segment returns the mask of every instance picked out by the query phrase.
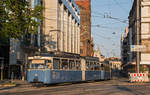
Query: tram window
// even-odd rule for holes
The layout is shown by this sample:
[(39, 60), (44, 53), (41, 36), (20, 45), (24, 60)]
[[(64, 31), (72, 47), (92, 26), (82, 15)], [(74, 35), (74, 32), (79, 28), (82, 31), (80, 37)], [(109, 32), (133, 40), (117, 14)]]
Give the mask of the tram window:
[(73, 63), (69, 62), (69, 67), (70, 71), (72, 68), (72, 64)]
[(69, 66), (68, 62), (66, 61), (68, 60), (64, 60), (63, 62), (62, 60), (62, 68), (63, 70), (67, 70)]
[(87, 69), (90, 70), (91, 66), (89, 62), (87, 65)]
[(80, 61), (76, 61), (76, 69), (79, 70), (81, 69), (81, 65), (80, 67), (81, 64)]
[(95, 68), (95, 70), (100, 70), (99, 65), (98, 63), (94, 64), (96, 65)]
[(95, 68), (93, 69), (98, 70), (98, 66), (96, 62), (95, 64)]
[(110, 69), (109, 65), (105, 65), (105, 70), (107, 71), (111, 70)]
[(36, 69), (43, 69), (47, 67), (43, 64), (33, 64), (32, 63), (31, 68)]
[(93, 70), (93, 65), (90, 61), (90, 70)]
[(51, 60), (45, 60), (45, 63), (51, 63)]
[(88, 70), (91, 70), (91, 65), (92, 64), (88, 63)]
[(104, 70), (104, 64), (101, 64), (101, 69)]
[(28, 63), (31, 64), (32, 64), (32, 60), (29, 60)]
[(99, 62), (99, 70), (103, 70), (101, 68), (101, 64)]
[(81, 70), (81, 62), (79, 60), (79, 70)]
[(60, 66), (60, 61), (56, 59), (54, 59), (53, 64), (53, 69), (61, 69), (59, 68)]
[(41, 64), (39, 64), (38, 68), (41, 69), (45, 67)]
[(90, 61), (89, 64), (89, 70), (93, 70), (93, 65)]
[(71, 69), (72, 71), (73, 67), (73, 60), (70, 60), (69, 63), (69, 69)]
[(95, 64), (92, 64), (92, 69), (94, 72), (95, 68)]
[(88, 70), (91, 70), (91, 65), (89, 61), (88, 66)]
[(76, 70), (78, 70), (78, 61), (76, 61)]
[(98, 63), (99, 70), (101, 70), (101, 65), (102, 64)]
[(86, 69), (89, 70), (89, 63), (90, 62), (86, 61)]
[(94, 70), (97, 70), (97, 65), (94, 61)]
[(72, 61), (72, 69), (75, 70), (76, 70), (76, 65), (74, 61)]

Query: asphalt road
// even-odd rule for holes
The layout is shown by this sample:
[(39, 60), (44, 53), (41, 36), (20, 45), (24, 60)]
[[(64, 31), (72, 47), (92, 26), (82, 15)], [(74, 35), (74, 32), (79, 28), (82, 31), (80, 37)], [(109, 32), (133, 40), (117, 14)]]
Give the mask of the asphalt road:
[(20, 85), (19, 85), (16, 87), (12, 88), (0, 89), (0, 95), (150, 95), (150, 83), (129, 83), (125, 80), (127, 79), (118, 79), (114, 80), (104, 81), (99, 81), (93, 82), (95, 81), (83, 83), (77, 83), (73, 84), (69, 83), (62, 84), (52, 85), (45, 87), (34, 87), (28, 84)]

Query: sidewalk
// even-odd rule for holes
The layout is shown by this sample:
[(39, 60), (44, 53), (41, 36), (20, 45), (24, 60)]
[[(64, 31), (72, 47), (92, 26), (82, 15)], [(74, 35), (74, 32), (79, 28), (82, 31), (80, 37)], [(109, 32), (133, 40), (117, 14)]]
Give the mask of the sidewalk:
[(7, 84), (10, 84), (11, 82), (11, 80), (0, 80), (0, 86)]
[(9, 80), (0, 80), (0, 90), (9, 89), (16, 87), (16, 84), (12, 82)]
[(22, 81), (24, 80), (13, 80), (14, 83), (18, 86), (27, 86), (31, 84), (28, 84), (26, 80)]
[(32, 87), (32, 85), (28, 83), (26, 82), (28, 81), (18, 80), (12, 80), (14, 81), (6, 80), (2, 80), (4, 81), (0, 81), (0, 91), (4, 91), (16, 89), (21, 88), (19, 89), (24, 89)]

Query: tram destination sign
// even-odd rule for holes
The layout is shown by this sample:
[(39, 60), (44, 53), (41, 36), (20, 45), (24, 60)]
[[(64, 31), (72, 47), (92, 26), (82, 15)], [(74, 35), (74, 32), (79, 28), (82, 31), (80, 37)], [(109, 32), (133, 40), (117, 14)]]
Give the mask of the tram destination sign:
[(142, 52), (146, 51), (146, 46), (144, 45), (130, 45), (130, 51), (133, 52)]

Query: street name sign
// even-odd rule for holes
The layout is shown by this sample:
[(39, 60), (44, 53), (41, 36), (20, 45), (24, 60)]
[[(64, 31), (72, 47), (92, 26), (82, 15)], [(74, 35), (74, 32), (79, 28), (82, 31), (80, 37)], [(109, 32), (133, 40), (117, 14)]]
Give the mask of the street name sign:
[(130, 45), (130, 51), (135, 52), (139, 52), (146, 51), (146, 46), (144, 45)]

